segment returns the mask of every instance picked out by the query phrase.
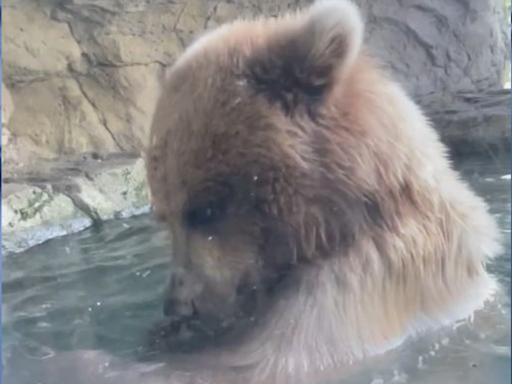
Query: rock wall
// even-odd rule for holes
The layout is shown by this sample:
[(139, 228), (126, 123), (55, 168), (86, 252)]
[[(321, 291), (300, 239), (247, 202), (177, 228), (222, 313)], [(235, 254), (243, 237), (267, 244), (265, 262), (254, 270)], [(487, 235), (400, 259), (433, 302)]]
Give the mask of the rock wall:
[[(16, 108), (9, 123), (9, 129), (14, 136), (38, 148), (27, 152), (51, 155), (74, 154), (93, 151), (139, 153), (143, 147), (161, 76), (194, 36), (209, 28), (239, 16), (273, 14), (312, 3), (305, 0), (58, 0), (3, 0), (3, 80), (11, 91)], [(510, 26), (504, 16), (504, 0), (358, 0), (367, 20), (367, 40), (372, 49), (417, 100), (433, 112), (446, 109), (447, 104), (459, 105), (462, 101), (456, 96), (462, 93), (480, 94), (502, 87), (506, 62), (510, 56), (509, 35)]]

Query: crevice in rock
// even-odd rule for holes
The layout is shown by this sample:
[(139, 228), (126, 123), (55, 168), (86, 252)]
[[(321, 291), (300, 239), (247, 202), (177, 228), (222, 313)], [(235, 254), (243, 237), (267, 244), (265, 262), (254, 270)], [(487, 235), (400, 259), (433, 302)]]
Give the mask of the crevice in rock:
[(97, 212), (90, 206), (83, 201), (82, 199), (75, 195), (67, 194), (63, 194), (70, 199), (75, 207), (86, 215), (95, 223), (101, 222), (102, 221), (99, 216)]
[[(80, 74), (74, 72), (70, 65), (69, 70), (70, 77), (76, 81), (78, 87), (84, 98), (91, 106), (95, 112), (103, 126), (110, 136), (112, 140), (119, 150), (123, 151), (125, 148), (119, 142), (110, 128), (102, 111), (98, 107), (87, 93), (84, 88), (79, 78)], [(67, 25), (70, 35), (75, 41), (77, 45), (81, 50), (81, 45), (79, 40), (75, 35), (72, 27), (69, 21), (60, 21)]]
[(163, 62), (159, 60), (152, 60), (154, 61), (146, 62), (132, 62), (116, 63), (112, 62), (108, 63), (106, 62), (96, 61), (93, 65), (97, 67), (110, 68), (122, 68), (142, 66), (147, 67), (156, 64), (164, 68), (167, 68), (173, 64), (168, 64)]
[(219, 0), (218, 2), (214, 4), (210, 11), (207, 15), (204, 22), (203, 27), (204, 30), (208, 29), (208, 25), (211, 19), (214, 15), (216, 15), (218, 7), (222, 2), (222, 0)]
[(52, 187), (54, 191), (60, 193), (70, 199), (76, 209), (80, 211), (90, 218), (93, 222), (97, 222), (101, 221), (99, 216), (97, 212), (89, 205), (82, 199), (79, 196), (76, 192), (80, 187), (73, 183), (67, 183), (64, 185), (55, 185)]
[[(40, 205), (47, 205), (54, 200), (54, 195), (59, 194), (69, 199), (73, 204), (76, 210), (89, 218), (94, 222), (99, 220), (98, 216), (91, 207), (90, 207), (72, 192), (79, 187), (73, 184), (61, 185), (63, 184), (49, 184), (49, 180), (43, 180), (39, 182), (36, 180), (31, 180), (28, 178), (23, 180), (23, 184), (32, 187), (39, 188), (47, 197), (43, 200), (38, 198), (39, 201), (34, 202)], [(43, 209), (40, 207), (36, 209)]]
[(106, 131), (108, 132), (111, 138), (120, 151), (124, 151), (126, 150), (118, 141), (113, 132), (109, 127), (105, 117), (103, 113), (97, 106), (87, 93), (84, 88), (78, 76), (73, 76), (73, 77), (77, 84), (86, 101), (89, 103), (96, 113)]
[(188, 1), (183, 4), (183, 6), (176, 17), (176, 21), (173, 25), (172, 29), (179, 41), (182, 49), (185, 49), (186, 45), (185, 41), (182, 35), (181, 34), (182, 31), (178, 29), (178, 26), (184, 13), (188, 6), (189, 2)]
[(183, 50), (185, 49), (187, 45), (184, 38), (181, 35), (180, 31), (176, 30), (174, 30), (174, 32), (180, 43), (181, 49)]
[(68, 80), (73, 77), (68, 73), (56, 73), (58, 72), (50, 74), (42, 74), (38, 76), (33, 74), (28, 75), (27, 74), (25, 78), (24, 75), (12, 75), (4, 81), (6, 85), (10, 88), (22, 88), (33, 84), (42, 83), (56, 79), (61, 79)]
[(173, 26), (173, 30), (177, 31), (177, 26), (178, 26), (181, 20), (181, 18), (183, 15), (189, 4), (189, 1), (185, 2), (182, 8), (179, 12), (177, 16), (176, 20)]

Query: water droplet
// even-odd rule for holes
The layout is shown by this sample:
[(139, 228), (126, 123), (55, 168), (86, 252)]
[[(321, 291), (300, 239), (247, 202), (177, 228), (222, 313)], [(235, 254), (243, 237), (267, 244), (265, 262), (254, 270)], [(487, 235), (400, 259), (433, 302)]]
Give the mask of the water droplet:
[(101, 302), (97, 302), (96, 304), (97, 306), (101, 306)]
[(407, 381), (408, 375), (403, 372), (397, 371), (399, 370), (394, 370), (393, 372), (394, 376), (391, 380), (392, 383), (406, 383)]
[(419, 356), (418, 361), (418, 363), (417, 367), (421, 369), (422, 368), (424, 367), (423, 358), (423, 356)]
[(149, 270), (148, 270), (146, 271), (142, 274), (142, 277), (145, 278), (152, 272)]
[(213, 236), (209, 236), (207, 240), (210, 241), (213, 239)]
[(509, 174), (501, 176), (501, 179), (504, 180), (511, 180), (511, 174)]

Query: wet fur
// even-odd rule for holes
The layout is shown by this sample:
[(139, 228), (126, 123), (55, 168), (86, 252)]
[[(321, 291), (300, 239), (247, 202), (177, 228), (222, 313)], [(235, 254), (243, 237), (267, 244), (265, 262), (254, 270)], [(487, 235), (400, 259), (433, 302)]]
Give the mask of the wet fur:
[[(499, 252), (496, 227), (483, 201), (475, 196), (450, 167), (445, 148), (419, 109), (361, 47), (363, 24), (354, 6), (344, 0), (319, 3), (307, 12), (274, 20), (240, 21), (220, 28), (199, 40), (186, 52), (169, 75), (169, 87), (164, 90), (154, 122), (148, 170), (157, 207), (164, 215), (174, 195), (166, 193), (165, 173), (170, 173), (164, 158), (178, 162), (190, 153), (193, 160), (173, 165), (186, 173), (192, 168), (196, 179), (184, 181), (184, 188), (217, 175), (234, 174), (241, 178), (233, 183), (250, 187), (252, 196), (257, 196), (271, 235), (265, 240), (276, 248), (265, 249), (261, 257), (273, 257), (264, 264), (287, 270), (287, 277), (278, 290), (270, 310), (243, 345), (237, 347), (228, 364), (247, 370), (247, 382), (304, 383), (321, 372), (342, 370), (351, 363), (392, 349), (407, 337), (470, 315), (488, 296), (494, 284), (484, 269), (487, 261)], [(201, 137), (180, 138), (164, 115), (175, 91), (194, 112), (189, 128)], [(165, 139), (179, 143), (181, 150)], [(254, 184), (249, 175), (258, 175)]]
[[(254, 227), (265, 226), (267, 248), (257, 250), (266, 268), (285, 269), (287, 277), (275, 291), (272, 304), (252, 333), (225, 361), (226, 367), (236, 367), (246, 374), (243, 382), (266, 383), (299, 383), (328, 370), (340, 371), (351, 363), (389, 350), (407, 337), (470, 315), (488, 296), (494, 284), (484, 269), (487, 261), (499, 252), (496, 227), (483, 201), (474, 195), (451, 168), (443, 145), (417, 106), (361, 47), (363, 28), (357, 9), (346, 0), (316, 3), (311, 10), (275, 20), (237, 21), (202, 37), (186, 52), (171, 71), (156, 112), (148, 164), (149, 178), (157, 210), (165, 220), (179, 211), (179, 199), (187, 200), (189, 191), (206, 180), (223, 180), (246, 192), (245, 200), (263, 212), (264, 224), (255, 219)], [(231, 269), (229, 255), (221, 255), (220, 268)], [(171, 178), (182, 180), (180, 186), (170, 186)]]

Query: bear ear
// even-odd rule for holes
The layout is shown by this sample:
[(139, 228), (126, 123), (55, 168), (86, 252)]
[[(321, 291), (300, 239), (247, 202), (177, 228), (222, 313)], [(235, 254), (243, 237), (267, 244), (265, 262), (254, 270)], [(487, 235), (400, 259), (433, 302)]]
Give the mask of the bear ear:
[(316, 3), (305, 12), (293, 18), (290, 24), (285, 24), (281, 30), (277, 19), (277, 28), (267, 44), (253, 55), (248, 62), (249, 78), (256, 89), (264, 94), (273, 102), (279, 102), (289, 114), (302, 103), (319, 100), (342, 73), (352, 65), (361, 47), (363, 36), (363, 22), (357, 7), (350, 0), (324, 0)]

